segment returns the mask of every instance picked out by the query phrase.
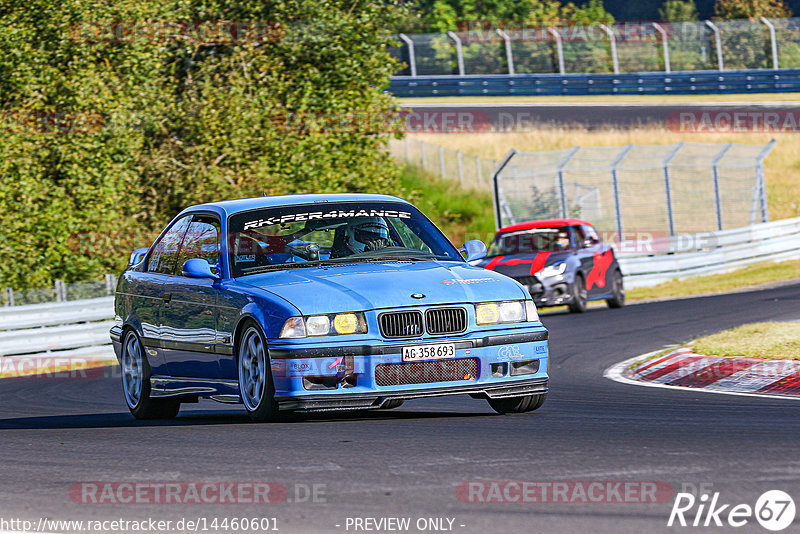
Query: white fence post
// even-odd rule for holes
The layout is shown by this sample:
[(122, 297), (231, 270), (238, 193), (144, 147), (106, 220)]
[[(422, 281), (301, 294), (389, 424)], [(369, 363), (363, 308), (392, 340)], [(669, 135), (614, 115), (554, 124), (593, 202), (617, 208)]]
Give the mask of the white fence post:
[(660, 33), (662, 41), (662, 46), (665, 68), (665, 73), (670, 73), (671, 69), (669, 53), (668, 34), (660, 24), (653, 22), (653, 27)]
[(507, 61), (508, 71), (508, 75), (514, 75), (515, 73), (511, 43), (510, 38), (503, 29), (497, 27), (496, 31), (501, 37), (504, 41), (505, 52)]
[(462, 42), (460, 38), (456, 33), (452, 31), (448, 31), (447, 34), (455, 43), (456, 47), (458, 68), (459, 73), (460, 77), (465, 75), (464, 60), (463, 55)]
[(685, 143), (680, 141), (666, 157), (663, 162), (663, 170), (668, 220), (669, 230), (671, 237), (675, 235), (674, 219), (673, 212), (672, 198), (669, 171), (669, 166), (670, 162), (679, 151), (684, 144)]
[(445, 178), (445, 169), (444, 148), (440, 145), (438, 151), (439, 152), (440, 174), (441, 178)]
[(615, 213), (618, 235), (618, 239), (622, 240), (622, 230), (621, 209), (619, 197), (619, 189), (617, 171), (617, 166), (632, 148), (634, 146), (629, 144), (620, 152), (611, 164), (612, 183), (615, 209)]
[(476, 172), (477, 180), (479, 184), (482, 184), (482, 174), (481, 161), (480, 156), (475, 155)]
[(413, 78), (417, 76), (416, 62), (414, 46), (413, 42), (406, 34), (400, 33), (399, 36), (406, 44), (408, 46), (409, 58), (409, 63), (410, 73)]
[(426, 170), (427, 163), (426, 150), (426, 143), (422, 140), (420, 146), (421, 152), (421, 156), (422, 170)]
[(576, 146), (569, 150), (569, 151), (565, 157), (557, 164), (557, 175), (560, 199), (560, 213), (562, 218), (566, 218), (568, 215), (568, 210), (563, 172), (565, 166), (580, 149), (580, 146)]
[(718, 68), (719, 71), (723, 71), (724, 69), (721, 40), (719, 28), (713, 23), (709, 20), (706, 20), (705, 23), (714, 33), (715, 37), (715, 45), (717, 58)]
[(765, 184), (764, 167), (764, 159), (772, 150), (778, 141), (773, 138), (764, 148), (757, 157), (756, 167), (757, 177), (757, 181), (760, 185), (761, 218), (763, 223), (769, 221), (767, 197)]
[(733, 145), (733, 143), (728, 143), (714, 158), (712, 162), (712, 171), (714, 192), (717, 223), (717, 227), (720, 232), (723, 228), (721, 204), (721, 198), (719, 184), (718, 167), (718, 163)]
[(765, 24), (769, 28), (772, 59), (773, 69), (779, 69), (779, 61), (777, 48), (777, 44), (776, 33), (774, 25), (766, 18), (762, 16), (760, 18), (761, 22)]
[(600, 28), (604, 30), (610, 39), (613, 70), (615, 74), (619, 74), (619, 66), (617, 52), (616, 41), (616, 37), (613, 31), (606, 24), (601, 24)]
[(557, 58), (559, 70), (559, 74), (565, 74), (565, 66), (563, 49), (562, 38), (558, 31), (551, 27), (548, 27), (547, 30), (551, 35), (553, 35), (556, 41), (557, 53)]
[(461, 151), (460, 150), (456, 152), (457, 162), (458, 174), (459, 184), (463, 186), (463, 156)]

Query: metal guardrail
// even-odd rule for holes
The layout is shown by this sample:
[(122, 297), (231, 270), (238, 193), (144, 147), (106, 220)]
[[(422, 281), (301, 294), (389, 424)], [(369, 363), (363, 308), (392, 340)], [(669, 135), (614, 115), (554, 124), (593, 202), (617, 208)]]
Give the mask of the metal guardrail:
[(54, 303), (35, 304), (0, 308), (0, 357), (22, 355), (33, 358), (57, 357), (61, 359), (84, 359), (88, 357), (111, 362), (115, 360), (113, 349), (110, 344), (109, 331), (114, 322), (109, 320), (114, 316), (114, 297), (97, 298)]
[(755, 69), (751, 70), (658, 72), (632, 73), (477, 75), (462, 75), (396, 76), (392, 78), (387, 91), (398, 97), (523, 95), (521, 96), (633, 94), (712, 94), (792, 92), (800, 91), (800, 69)]
[(95, 321), (107, 320), (113, 317), (114, 311), (114, 296), (63, 302), (27, 305), (10, 307), (0, 307), (0, 331), (70, 324)]
[(720, 273), (762, 262), (800, 259), (800, 217), (755, 225), (744, 228), (682, 236), (654, 240), (651, 245), (653, 250), (663, 250), (664, 253), (656, 255), (620, 253), (619, 250), (634, 250), (638, 245), (634, 243), (623, 243), (617, 247), (619, 262), (628, 288), (647, 287), (677, 279)]

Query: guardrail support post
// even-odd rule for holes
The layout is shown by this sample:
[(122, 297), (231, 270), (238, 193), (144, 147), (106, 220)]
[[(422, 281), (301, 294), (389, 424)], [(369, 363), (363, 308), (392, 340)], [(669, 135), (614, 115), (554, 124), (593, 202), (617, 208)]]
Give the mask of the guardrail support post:
[(629, 144), (624, 147), (611, 164), (612, 183), (615, 208), (615, 213), (618, 236), (618, 240), (622, 241), (622, 230), (621, 209), (619, 197), (619, 190), (617, 170), (617, 166), (633, 147), (633, 145)]
[(769, 28), (770, 37), (772, 60), (773, 69), (779, 69), (779, 63), (777, 47), (776, 31), (774, 26), (766, 17), (760, 17), (761, 22), (765, 24)]
[(571, 148), (564, 158), (557, 164), (557, 172), (560, 202), (560, 216), (565, 219), (568, 215), (568, 209), (565, 188), (563, 173), (563, 169), (576, 153), (580, 150), (581, 146), (576, 146)]
[(475, 156), (476, 172), (477, 180), (479, 184), (482, 184), (482, 172), (480, 156)]
[(712, 171), (716, 213), (717, 223), (717, 228), (719, 231), (723, 230), (723, 225), (721, 205), (721, 198), (719, 186), (718, 163), (733, 145), (733, 143), (728, 143), (714, 158), (712, 162)]
[(13, 288), (9, 287), (8, 287), (6, 288), (5, 289), (5, 293), (6, 299), (5, 306), (10, 307), (10, 306), (14, 306), (14, 293)]
[(63, 280), (55, 280), (54, 285), (55, 294), (56, 298), (56, 302), (66, 302), (66, 291), (65, 286)]
[(548, 27), (547, 30), (551, 35), (553, 35), (556, 41), (557, 53), (557, 60), (560, 74), (565, 74), (565, 66), (563, 48), (562, 38), (558, 31), (551, 27)]
[(616, 41), (616, 37), (613, 31), (606, 24), (601, 24), (600, 28), (604, 30), (610, 39), (613, 70), (615, 74), (619, 74), (619, 66), (617, 52)]
[(673, 157), (677, 154), (684, 144), (684, 142), (680, 142), (669, 152), (663, 162), (663, 170), (666, 200), (667, 213), (668, 217), (669, 233), (670, 237), (675, 236), (674, 220), (669, 169), (669, 164)]
[(668, 34), (660, 24), (654, 22), (652, 24), (655, 29), (660, 33), (662, 41), (662, 47), (664, 60), (665, 70), (666, 73), (670, 73), (671, 69), (669, 53)]
[(400, 39), (404, 41), (408, 47), (410, 75), (413, 77), (417, 76), (416, 62), (415, 55), (414, 43), (406, 34), (400, 33), (399, 35)]
[(448, 31), (447, 34), (455, 43), (456, 47), (458, 68), (458, 72), (461, 77), (465, 75), (464, 61), (463, 54), (462, 42), (460, 38), (456, 33), (452, 31)]
[(497, 28), (496, 31), (504, 41), (505, 52), (507, 61), (508, 71), (508, 75), (514, 75), (515, 73), (511, 43), (510, 38), (504, 30), (500, 28)]
[(105, 281), (107, 294), (112, 295), (115, 293), (116, 281), (116, 276), (112, 274), (105, 274)]
[(456, 152), (459, 183), (461, 185), (463, 185), (463, 156), (461, 151), (460, 150)]
[(715, 45), (717, 58), (718, 68), (719, 71), (723, 71), (724, 69), (721, 40), (719, 28), (713, 23), (709, 20), (706, 20), (705, 23), (714, 33), (715, 37)]
[(439, 154), (440, 172), (440, 174), (441, 178), (445, 178), (445, 169), (444, 148), (440, 145), (438, 149)]

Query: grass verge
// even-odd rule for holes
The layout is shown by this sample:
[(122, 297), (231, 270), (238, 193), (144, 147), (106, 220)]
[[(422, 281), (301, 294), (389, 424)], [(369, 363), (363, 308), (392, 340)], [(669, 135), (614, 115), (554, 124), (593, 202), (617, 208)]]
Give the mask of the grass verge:
[(494, 132), (451, 134), (414, 134), (414, 138), (499, 162), (512, 147), (523, 152), (545, 151), (569, 148), (575, 146), (620, 146), (630, 144), (655, 145), (672, 144), (680, 142), (715, 143), (725, 143), (732, 142), (757, 145), (764, 145), (774, 137), (778, 142), (772, 152), (764, 161), (770, 219), (774, 220), (800, 216), (800, 160), (797, 156), (799, 136), (793, 133), (690, 133), (667, 130), (665, 125), (650, 125), (646, 127), (624, 130), (597, 130), (558, 128), (549, 128), (520, 132)]
[(461, 188), (456, 183), (435, 177), (416, 167), (407, 166), (402, 170), (400, 195), (414, 204), (434, 222), (458, 246), (468, 239), (481, 239), (486, 241), (494, 236), (494, 221), (491, 193)]
[(694, 342), (693, 351), (699, 354), (710, 356), (724, 356), (800, 360), (800, 323), (794, 322), (766, 322), (745, 325), (705, 337), (699, 339)]
[(800, 260), (789, 260), (791, 261), (761, 263), (726, 273), (672, 281), (647, 288), (641, 288), (628, 290), (626, 295), (629, 301), (687, 296), (714, 293), (720, 293), (735, 290), (767, 283), (795, 279), (800, 279)]

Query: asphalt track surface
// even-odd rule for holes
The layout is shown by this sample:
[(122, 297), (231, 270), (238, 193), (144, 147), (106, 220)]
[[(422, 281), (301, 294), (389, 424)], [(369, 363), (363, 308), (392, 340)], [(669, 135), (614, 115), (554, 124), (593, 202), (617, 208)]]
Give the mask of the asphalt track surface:
[[(495, 415), (484, 401), (463, 397), (416, 400), (390, 412), (306, 418), (298, 422), (258, 425), (248, 423), (241, 410), (209, 402), (186, 407), (174, 422), (135, 422), (126, 411), (118, 378), (0, 380), (0, 519), (19, 518), (100, 519), (276, 517), (280, 532), (345, 532), (347, 517), (411, 517), (454, 517), (454, 533), (674, 532), (692, 530), (665, 527), (672, 504), (474, 504), (460, 501), (455, 495), (459, 482), (477, 480), (580, 481), (666, 481), (678, 489), (685, 485), (711, 484), (723, 503), (754, 503), (765, 490), (782, 489), (800, 500), (799, 402), (648, 388), (612, 382), (601, 375), (608, 366), (627, 358), (729, 327), (753, 321), (800, 319), (800, 284), (760, 291), (633, 305), (620, 310), (594, 309), (583, 315), (551, 314), (542, 317), (551, 332), (552, 390), (547, 403), (536, 413), (512, 416)], [(94, 505), (73, 503), (68, 489), (79, 481), (212, 481), (277, 481), (292, 491), (298, 485), (325, 484), (324, 502), (263, 505)], [(753, 521), (738, 532), (766, 532)]]
[[(422, 120), (408, 124), (410, 132), (425, 132), (448, 131), (436, 113), (461, 112), (472, 115), (478, 131), (505, 131), (510, 129), (527, 130), (542, 127), (572, 127), (594, 129), (623, 129), (653, 126), (679, 130), (681, 126), (679, 114), (687, 112), (695, 114), (698, 126), (703, 113), (708, 113), (713, 122), (720, 113), (729, 113), (726, 120), (730, 122), (733, 113), (752, 114), (758, 117), (756, 124), (763, 126), (763, 115), (768, 112), (779, 112), (783, 122), (783, 113), (800, 113), (800, 102), (793, 101), (771, 102), (721, 102), (715, 103), (698, 103), (684, 102), (665, 104), (644, 102), (592, 102), (586, 103), (564, 102), (531, 103), (523, 102), (436, 103), (405, 101), (402, 106), (405, 110), (412, 110), (428, 118), (430, 124)], [(459, 132), (453, 124), (449, 129)]]

